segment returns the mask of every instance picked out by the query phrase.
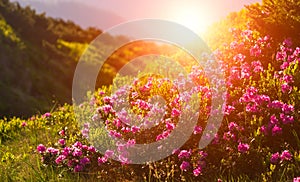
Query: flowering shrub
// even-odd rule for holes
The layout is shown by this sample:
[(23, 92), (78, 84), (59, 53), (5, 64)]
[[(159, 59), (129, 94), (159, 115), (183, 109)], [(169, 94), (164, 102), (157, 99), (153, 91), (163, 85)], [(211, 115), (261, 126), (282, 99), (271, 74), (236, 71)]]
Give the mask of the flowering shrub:
[[(190, 100), (193, 94), (197, 94), (201, 101), (198, 121), (190, 138), (182, 147), (174, 150), (171, 156), (159, 161), (132, 167), (136, 174), (152, 179), (167, 180), (173, 178), (196, 180), (207, 179), (211, 176), (217, 178), (219, 174), (241, 176), (246, 175), (249, 179), (274, 180), (283, 180), (282, 176), (291, 179), (300, 175), (300, 163), (299, 150), (300, 144), (299, 135), (300, 127), (299, 122), (300, 92), (299, 88), (300, 82), (296, 78), (300, 77), (299, 61), (300, 57), (300, 48), (293, 47), (292, 40), (286, 38), (275, 53), (272, 45), (272, 38), (268, 36), (260, 36), (256, 31), (232, 29), (235, 39), (230, 45), (226, 45), (215, 52), (216, 58), (220, 60), (225, 75), (227, 91), (223, 122), (212, 143), (204, 149), (198, 149), (198, 143), (201, 137), (207, 137), (202, 132), (206, 125), (207, 118), (214, 113), (210, 111), (211, 105), (211, 91), (204, 73), (199, 67), (193, 67), (186, 78), (181, 76), (176, 80), (172, 81), (159, 75), (148, 75), (133, 81), (132, 85), (126, 85), (110, 95), (110, 88), (105, 88), (92, 95), (90, 103), (84, 103), (81, 107), (89, 108), (93, 106), (96, 110), (90, 110), (91, 117), (86, 119), (86, 123), (80, 123), (82, 134), (78, 141), (70, 141), (64, 130), (59, 131), (60, 138), (55, 148), (38, 145), (37, 150), (42, 156), (42, 161), (46, 164), (68, 169), (75, 172), (90, 172), (102, 170), (105, 165), (119, 165), (112, 158), (117, 157), (123, 166), (131, 166), (126, 150), (140, 143), (145, 144), (162, 140), (169, 137), (173, 130), (177, 127), (179, 118), (183, 114), (182, 106)], [(96, 128), (100, 123), (104, 124), (110, 138), (123, 138), (128, 143), (115, 143), (117, 151), (109, 150), (102, 154), (93, 146), (88, 144), (86, 139), (101, 145), (107, 145), (97, 138), (101, 132)], [(153, 102), (152, 98), (157, 95), (165, 99), (165, 104)], [(195, 83), (195, 87), (189, 90), (183, 90), (189, 83)], [(125, 99), (129, 99), (129, 107), (125, 106)], [(51, 114), (44, 114), (44, 118), (51, 117)], [(134, 119), (129, 118), (134, 115)]]

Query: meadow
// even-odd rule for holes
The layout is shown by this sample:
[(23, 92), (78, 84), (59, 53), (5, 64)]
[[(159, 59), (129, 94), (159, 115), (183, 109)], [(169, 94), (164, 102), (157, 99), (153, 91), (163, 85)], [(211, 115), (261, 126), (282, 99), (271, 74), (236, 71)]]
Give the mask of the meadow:
[[(299, 32), (300, 22), (300, 2), (291, 1), (265, 1), (261, 4), (253, 4), (238, 12), (230, 14), (226, 19), (212, 26), (206, 38), (213, 51), (210, 55), (203, 55), (202, 60), (209, 62), (212, 58), (219, 63), (219, 68), (211, 67), (209, 73), (224, 72), (224, 80), (215, 79), (212, 86), (205, 69), (195, 63), (192, 57), (183, 52), (170, 48), (166, 54), (183, 67), (187, 74), (183, 74), (172, 64), (165, 63), (170, 79), (163, 74), (165, 69), (159, 74), (152, 74), (151, 70), (158, 70), (161, 65), (154, 61), (144, 74), (134, 77), (121, 77), (115, 72), (122, 66), (113, 64), (118, 57), (123, 65), (134, 56), (144, 53), (158, 52), (162, 54), (161, 47), (145, 42), (138, 42), (112, 55), (105, 68), (99, 74), (104, 73), (110, 77), (115, 76), (114, 80), (104, 80), (94, 93), (87, 93), (88, 101), (77, 105), (67, 104), (56, 105), (47, 112), (29, 117), (4, 117), (0, 121), (0, 181), (219, 181), (300, 181), (300, 46)], [(189, 123), (182, 122), (182, 117), (188, 117), (185, 121), (193, 123), (191, 134), (181, 147), (176, 148), (171, 144), (172, 150), (168, 156), (156, 161), (139, 164), (132, 164), (135, 158), (130, 150), (139, 145), (167, 141), (168, 137), (172, 137), (178, 126), (189, 128)], [(78, 57), (86, 43), (60, 40), (56, 43), (70, 51), (70, 57)], [(217, 95), (211, 88), (223, 84), (226, 88), (226, 94), (220, 95), (227, 103), (215, 108), (212, 101)], [(223, 115), (220, 128), (206, 121), (212, 116), (221, 111)], [(199, 142), (203, 137), (212, 142), (208, 146), (198, 149)], [(155, 96), (163, 97), (164, 103), (155, 102)], [(178, 134), (184, 137), (187, 130), (181, 129)], [(140, 155), (146, 155), (152, 152), (144, 149)], [(163, 151), (163, 146), (152, 151)], [(110, 82), (121, 83), (116, 87)], [(195, 97), (201, 101), (196, 103)], [(122, 139), (123, 143), (117, 140)], [(208, 132), (203, 132), (208, 128)]]

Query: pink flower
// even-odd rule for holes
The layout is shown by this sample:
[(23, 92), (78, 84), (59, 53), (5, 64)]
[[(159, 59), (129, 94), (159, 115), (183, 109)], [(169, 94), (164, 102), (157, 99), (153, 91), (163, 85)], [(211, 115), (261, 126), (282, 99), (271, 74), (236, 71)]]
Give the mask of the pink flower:
[(39, 144), (37, 147), (37, 151), (40, 153), (44, 153), (46, 151), (46, 147), (42, 144)]
[(114, 151), (110, 150), (108, 150), (105, 152), (105, 156), (108, 158), (110, 158), (114, 155)]
[(179, 154), (178, 153), (178, 158), (181, 159), (185, 158), (189, 158), (191, 154), (191, 152), (186, 150), (181, 150)]
[(290, 92), (292, 89), (292, 87), (287, 84), (289, 83), (284, 83), (281, 85), (281, 89), (283, 93)]
[(289, 114), (293, 112), (294, 112), (294, 106), (292, 105), (284, 104), (282, 108), (282, 110), (285, 114)]
[(239, 143), (238, 147), (238, 151), (242, 153), (244, 153), (248, 151), (250, 147), (248, 144)]
[(22, 122), (21, 126), (23, 127), (27, 126), (27, 123), (26, 122)]
[(284, 81), (287, 83), (290, 83), (294, 82), (293, 77), (292, 75), (284, 75), (282, 79)]
[(225, 115), (229, 115), (231, 112), (235, 110), (235, 107), (230, 105), (227, 105), (225, 111)]
[(65, 140), (63, 139), (59, 139), (58, 142), (60, 145), (64, 146), (65, 144)]
[(261, 55), (262, 51), (258, 45), (256, 43), (254, 46), (250, 48), (250, 52), (251, 56), (253, 56), (257, 57)]
[(98, 163), (99, 167), (100, 165), (105, 163), (106, 161), (107, 163), (107, 157), (98, 157)]
[(131, 132), (134, 133), (138, 132), (140, 129), (138, 126), (132, 126), (131, 128)]
[(56, 159), (56, 161), (55, 159), (56, 164), (60, 164), (62, 161), (66, 159), (66, 156), (64, 155), (59, 155)]
[(89, 152), (94, 153), (96, 152), (96, 148), (93, 146), (89, 146), (88, 149)]
[(47, 148), (46, 152), (51, 153), (53, 155), (57, 155), (59, 151), (59, 150), (52, 147), (48, 147), (50, 148)]
[(287, 160), (291, 160), (292, 158), (292, 156), (288, 150), (285, 150), (281, 153), (280, 158), (282, 161)]
[(290, 124), (294, 122), (294, 117), (292, 116), (286, 115), (283, 113), (281, 113), (280, 116), (281, 120), (282, 118), (282, 123), (285, 124)]
[(271, 163), (274, 164), (278, 163), (280, 156), (278, 152), (273, 154), (272, 153), (270, 160)]
[(103, 100), (105, 104), (111, 104), (111, 99), (112, 101), (111, 97), (106, 96), (102, 98), (104, 99)]
[(193, 170), (193, 172), (194, 176), (198, 176), (200, 173), (201, 175), (202, 169), (199, 165), (197, 168)]
[(78, 166), (77, 164), (74, 168), (74, 172), (79, 172), (83, 170), (83, 166), (78, 164)]
[(190, 163), (185, 161), (184, 160), (180, 166), (180, 169), (184, 171), (187, 171), (190, 166)]
[(71, 150), (69, 147), (65, 147), (62, 152), (62, 155), (68, 156), (70, 154)]
[(276, 125), (275, 125), (272, 130), (272, 135), (274, 136), (275, 135), (283, 133), (282, 132), (282, 128), (281, 128)]
[(48, 112), (42, 115), (44, 116), (41, 117), (46, 118), (51, 117), (51, 113)]
[(300, 177), (297, 177), (293, 179), (293, 182), (300, 182)]
[(173, 130), (175, 127), (176, 126), (172, 123), (167, 122), (166, 124), (166, 128), (169, 130)]
[(87, 157), (82, 157), (84, 158), (80, 159), (80, 164), (83, 166), (90, 163), (90, 159)]
[(261, 132), (265, 135), (269, 134), (268, 133), (267, 128), (265, 126), (261, 126), (260, 129)]
[(270, 120), (271, 124), (277, 124), (278, 122), (278, 120), (274, 114), (270, 117)]
[(178, 109), (174, 108), (173, 107), (171, 114), (172, 117), (178, 117), (181, 113)]
[(276, 56), (276, 60), (281, 60), (282, 61), (286, 59), (287, 55), (288, 54), (284, 51), (280, 52), (277, 52)]
[(228, 125), (228, 129), (231, 131), (235, 129), (238, 129), (238, 125), (234, 122), (230, 122)]
[(234, 56), (233, 59), (234, 61), (239, 62), (243, 62), (246, 57), (246, 56), (242, 54), (238, 54)]
[(63, 130), (62, 129), (59, 133), (60, 136), (65, 136), (65, 131)]
[(74, 143), (73, 147), (80, 148), (82, 148), (82, 143), (78, 141)]
[(82, 154), (82, 151), (80, 149), (76, 148), (75, 149), (72, 154), (74, 157), (79, 156), (83, 155)]
[(202, 132), (202, 127), (198, 126), (195, 126), (194, 129), (194, 134), (198, 134)]

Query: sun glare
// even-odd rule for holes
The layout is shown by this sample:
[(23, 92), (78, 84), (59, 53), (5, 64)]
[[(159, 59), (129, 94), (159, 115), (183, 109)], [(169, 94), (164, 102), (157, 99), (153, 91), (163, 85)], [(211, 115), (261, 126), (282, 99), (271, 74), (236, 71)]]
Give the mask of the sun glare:
[(207, 19), (207, 14), (205, 17), (205, 12), (193, 9), (194, 8), (188, 8), (183, 11), (180, 11), (175, 14), (177, 15), (174, 15), (174, 21), (185, 26), (193, 31), (198, 34), (203, 34), (207, 29), (211, 22), (210, 21), (208, 17)]

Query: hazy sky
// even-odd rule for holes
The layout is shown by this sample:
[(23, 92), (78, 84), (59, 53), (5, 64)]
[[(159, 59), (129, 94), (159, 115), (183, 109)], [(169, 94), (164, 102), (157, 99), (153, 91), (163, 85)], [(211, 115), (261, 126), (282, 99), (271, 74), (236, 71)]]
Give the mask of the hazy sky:
[[(81, 20), (82, 24), (93, 24), (88, 21), (92, 18), (99, 17), (99, 24), (100, 28), (105, 29), (122, 22), (138, 19), (149, 18), (158, 18), (170, 20), (180, 23), (197, 32), (203, 32), (207, 26), (224, 17), (229, 13), (235, 11), (239, 11), (243, 6), (257, 2), (261, 2), (261, 0), (185, 0), (187, 1), (179, 0), (72, 0), (74, 1), (66, 0), (16, 0), (23, 4), (28, 4), (37, 9), (38, 12), (45, 11), (50, 16), (62, 17), (63, 18), (72, 19), (76, 22), (81, 17), (87, 21)], [(69, 6), (64, 6), (65, 12), (58, 11), (62, 3), (66, 4), (66, 2), (74, 4), (75, 3), (90, 7), (87, 11), (72, 10), (73, 14), (65, 9)], [(80, 6), (75, 6), (79, 9)], [(96, 9), (98, 11), (92, 11)], [(97, 12), (97, 15), (93, 15)]]

